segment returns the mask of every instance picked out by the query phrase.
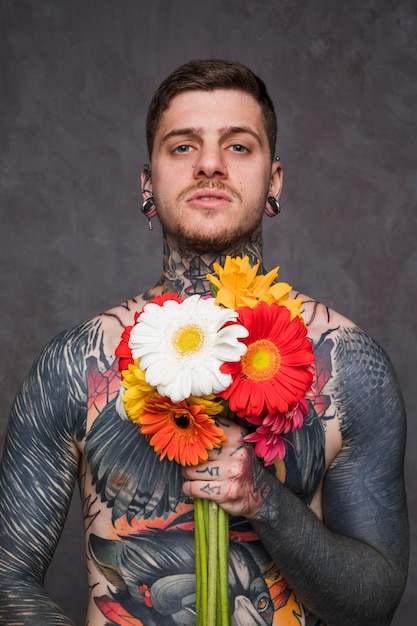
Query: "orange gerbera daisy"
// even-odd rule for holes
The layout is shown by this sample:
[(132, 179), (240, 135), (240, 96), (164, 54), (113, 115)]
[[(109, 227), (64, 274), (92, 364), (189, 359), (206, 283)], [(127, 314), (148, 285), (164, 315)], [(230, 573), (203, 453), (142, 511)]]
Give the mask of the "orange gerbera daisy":
[(249, 336), (240, 340), (247, 345), (247, 351), (238, 363), (226, 363), (222, 365), (221, 370), (232, 375), (232, 384), (219, 395), (229, 402), (229, 408), (241, 417), (265, 414), (285, 413), (303, 397), (312, 384), (312, 368), (310, 367), (314, 360), (313, 350), (303, 321), (297, 317), (291, 319), (291, 312), (285, 307), (274, 303), (269, 305), (261, 301), (255, 309), (246, 308), (239, 310), (239, 322), (249, 330)]
[(201, 399), (192, 397), (187, 400), (174, 403), (168, 398), (157, 393), (152, 397), (148, 397), (145, 402), (145, 406), (138, 420), (142, 434), (151, 437), (149, 442), (162, 461), (166, 455), (171, 462), (173, 460), (184, 466), (195, 465), (208, 460), (208, 451), (219, 447), (227, 441), (222, 429), (215, 424), (214, 419), (210, 416), (222, 412), (222, 403), (207, 398)]
[(254, 308), (261, 300), (270, 304), (274, 302), (287, 307), (291, 312), (292, 317), (300, 316), (301, 299), (289, 300), (289, 294), (292, 288), (289, 284), (282, 282), (274, 282), (278, 275), (279, 267), (275, 268), (266, 274), (257, 275), (260, 264), (259, 260), (252, 268), (249, 264), (249, 256), (233, 258), (227, 255), (223, 268), (217, 262), (212, 265), (218, 277), (208, 274), (207, 279), (212, 285), (213, 293), (217, 305), (236, 310), (246, 307)]

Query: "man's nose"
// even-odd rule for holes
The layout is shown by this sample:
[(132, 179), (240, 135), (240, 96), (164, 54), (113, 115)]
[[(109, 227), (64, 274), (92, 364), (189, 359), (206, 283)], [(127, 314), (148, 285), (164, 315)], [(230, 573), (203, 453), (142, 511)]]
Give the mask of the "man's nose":
[(227, 178), (227, 165), (224, 159), (224, 152), (218, 147), (208, 147), (206, 148), (202, 148), (199, 152), (197, 161), (193, 164), (194, 177), (198, 178), (205, 177), (209, 178), (216, 177)]

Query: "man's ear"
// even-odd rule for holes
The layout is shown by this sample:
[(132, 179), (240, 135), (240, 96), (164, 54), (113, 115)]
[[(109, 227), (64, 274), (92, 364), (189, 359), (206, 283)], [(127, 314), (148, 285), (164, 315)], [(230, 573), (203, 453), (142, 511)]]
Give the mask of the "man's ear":
[(283, 179), (283, 169), (279, 157), (277, 157), (272, 164), (271, 169), (271, 175), (267, 201), (264, 210), (265, 214), (269, 217), (275, 217), (280, 211), (280, 206), (278, 200), (282, 191)]
[(152, 230), (152, 226), (151, 219), (156, 216), (157, 212), (153, 196), (152, 188), (151, 173), (151, 169), (149, 165), (145, 164), (142, 170), (141, 175), (141, 189), (143, 201), (141, 208), (144, 215), (148, 218), (149, 222), (149, 229)]
[(150, 165), (146, 164), (142, 167), (141, 178), (141, 190), (143, 199), (146, 200), (152, 195), (152, 189), (151, 170)]
[(272, 163), (271, 169), (270, 190), (269, 195), (272, 195), (278, 200), (281, 194), (283, 183), (283, 169), (282, 164), (278, 156)]

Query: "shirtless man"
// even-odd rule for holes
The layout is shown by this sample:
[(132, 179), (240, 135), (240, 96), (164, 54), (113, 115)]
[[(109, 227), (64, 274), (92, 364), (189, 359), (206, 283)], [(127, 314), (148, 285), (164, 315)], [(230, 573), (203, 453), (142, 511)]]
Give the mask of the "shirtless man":
[(164, 266), (161, 278), (153, 288), (90, 321), (59, 335), (44, 349), (23, 384), (13, 407), (1, 469), (0, 528), (0, 623), (4, 625), (66, 625), (71, 623), (43, 589), (44, 576), (57, 544), (77, 477), (83, 505), (89, 589), (88, 626), (195, 624), (195, 562), (192, 519), (193, 498), (212, 497), (232, 516), (230, 560), (234, 573), (230, 591), (233, 625), (389, 625), (405, 586), (408, 555), (408, 529), (403, 477), (405, 426), (403, 403), (393, 369), (384, 351), (351, 321), (303, 295), (302, 313), (314, 348), (316, 379), (303, 427), (289, 435), (285, 460), (266, 469), (251, 445), (242, 445), (242, 427), (228, 423), (226, 444), (209, 453), (209, 462), (182, 470), (175, 462), (160, 461), (134, 423), (120, 417), (115, 407), (121, 379), (115, 352), (124, 329), (150, 299), (161, 294), (179, 293), (181, 297), (210, 292), (205, 275), (213, 272), (213, 262), (223, 263), (226, 255), (249, 256), (252, 263), (262, 259), (261, 217), (277, 214), (282, 182), (282, 164), (274, 157), (276, 130), (274, 108), (262, 82), (246, 68), (228, 61), (200, 61), (183, 65), (162, 83), (151, 104), (146, 126), (150, 163), (141, 174), (146, 217), (158, 216), (164, 233)]

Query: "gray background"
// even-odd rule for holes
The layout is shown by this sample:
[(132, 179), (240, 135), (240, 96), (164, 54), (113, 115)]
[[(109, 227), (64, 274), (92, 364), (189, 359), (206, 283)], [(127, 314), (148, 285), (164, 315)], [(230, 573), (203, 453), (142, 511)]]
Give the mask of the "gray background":
[[(281, 264), (281, 278), (352, 318), (386, 348), (397, 370), (408, 406), (409, 432), (406, 469), (414, 551), (407, 590), (393, 624), (414, 624), (417, 606), (416, 591), (416, 425), (416, 253), (417, 14), (416, 1), (376, 0), (274, 0), (153, 1), (127, 0), (0, 0), (0, 335), (1, 437), (3, 441), (9, 407), (22, 377), (44, 343), (62, 329), (75, 324), (143, 290), (158, 278), (161, 267), (161, 234), (158, 226), (151, 234), (139, 210), (139, 172), (145, 159), (144, 124), (146, 108), (154, 89), (170, 70), (191, 58), (226, 57), (247, 63), (266, 80), (277, 107), (280, 126), (278, 150), (285, 168), (282, 215), (266, 222), (265, 245), (267, 265)], [(86, 602), (86, 595), (80, 511), (76, 494), (61, 544), (48, 575), (48, 587), (79, 626)]]

